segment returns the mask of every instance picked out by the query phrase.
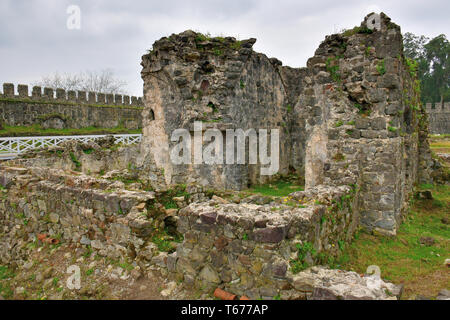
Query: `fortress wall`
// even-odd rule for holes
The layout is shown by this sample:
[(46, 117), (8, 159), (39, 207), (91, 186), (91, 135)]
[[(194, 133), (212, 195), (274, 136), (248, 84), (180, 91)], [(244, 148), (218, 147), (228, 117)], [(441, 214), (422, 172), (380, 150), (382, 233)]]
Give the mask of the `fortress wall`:
[(450, 102), (446, 102), (442, 104), (440, 103), (431, 104), (433, 103), (426, 103), (426, 110), (428, 115), (429, 121), (429, 129), (431, 134), (450, 134)]
[(39, 124), (46, 128), (80, 128), (93, 126), (100, 128), (112, 128), (120, 126), (130, 129), (137, 129), (142, 127), (141, 113), (143, 108), (142, 98), (118, 95), (79, 91), (66, 91), (62, 89), (43, 88), (36, 86), (32, 87), (31, 96), (27, 85), (18, 85), (16, 94), (14, 85), (10, 83), (3, 83), (3, 93), (0, 97), (0, 120), (11, 126), (27, 126), (35, 124)]

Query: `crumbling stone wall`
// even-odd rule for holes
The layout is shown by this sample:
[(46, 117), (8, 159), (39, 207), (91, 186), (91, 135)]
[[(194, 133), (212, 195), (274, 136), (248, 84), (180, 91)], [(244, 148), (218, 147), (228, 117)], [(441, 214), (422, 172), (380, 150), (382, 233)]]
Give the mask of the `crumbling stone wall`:
[(386, 15), (368, 15), (361, 26), (340, 34), (327, 36), (307, 64), (307, 68), (296, 69), (282, 66), (280, 61), (252, 51), (253, 39), (238, 42), (232, 38), (209, 38), (191, 31), (161, 39), (155, 43), (152, 51), (143, 57), (144, 101), (144, 139), (142, 145), (142, 162), (154, 175), (155, 185), (169, 185), (188, 181), (228, 189), (241, 189), (252, 183), (265, 181), (251, 165), (229, 166), (198, 165), (194, 166), (175, 166), (170, 162), (169, 151), (172, 146), (170, 135), (175, 128), (189, 127), (196, 119), (218, 128), (277, 128), (282, 130), (280, 153), (280, 174), (286, 174), (290, 168), (305, 176), (306, 188), (322, 185), (356, 185), (361, 201), (361, 224), (370, 229), (394, 234), (405, 210), (414, 183), (431, 181), (428, 169), (432, 163), (427, 140), (427, 115), (420, 103), (418, 85), (415, 72), (404, 57), (400, 29)]
[[(87, 164), (98, 159), (97, 173), (114, 155), (103, 158), (96, 152), (85, 154), (84, 146), (71, 148), (57, 164), (63, 171), (51, 169), (51, 160), (45, 156), (8, 162), (25, 168), (1, 167), (0, 182), (7, 189), (7, 196), (0, 201), (0, 216), (5, 227), (2, 236), (15, 253), (24, 243), (23, 238), (44, 231), (52, 235), (61, 234), (66, 241), (88, 243), (102, 255), (119, 255), (145, 260), (144, 267), (155, 267), (191, 286), (202, 288), (222, 287), (255, 298), (273, 296), (277, 293), (289, 291), (295, 296), (328, 295), (328, 291), (312, 292), (317, 280), (308, 272), (295, 273), (310, 265), (329, 263), (351, 239), (358, 225), (383, 234), (394, 235), (405, 213), (415, 183), (430, 181), (429, 168), (432, 162), (428, 142), (428, 117), (420, 101), (415, 72), (403, 57), (400, 28), (383, 14), (368, 16), (360, 26), (340, 34), (326, 37), (307, 64), (307, 68), (297, 69), (281, 66), (280, 62), (253, 51), (254, 38), (239, 42), (232, 38), (209, 38), (190, 31), (159, 40), (149, 54), (142, 57), (145, 107), (143, 114), (144, 136), (134, 168), (138, 173), (139, 182), (130, 191), (113, 178), (119, 173), (108, 172), (100, 179), (67, 171), (78, 167), (70, 152)], [(280, 174), (293, 169), (305, 176), (306, 190), (279, 199), (263, 199), (259, 196), (225, 198), (205, 193), (207, 189), (243, 189), (251, 183), (265, 182), (266, 178), (259, 175), (259, 165), (173, 165), (169, 159), (170, 137), (174, 129), (191, 127), (194, 120), (203, 121), (205, 127), (215, 127), (223, 131), (229, 128), (279, 128), (281, 132)], [(169, 216), (184, 239), (173, 252), (158, 252), (151, 240), (152, 233)], [(122, 169), (125, 162), (136, 157), (125, 152), (114, 165), (114, 171)], [(179, 197), (170, 193), (170, 188), (183, 183), (186, 193)], [(169, 194), (170, 210), (159, 202)], [(18, 227), (17, 219), (28, 219), (24, 229)], [(12, 259), (7, 248), (0, 253), (5, 260)], [(69, 222), (81, 218), (86, 228)], [(67, 168), (67, 158), (74, 162)], [(14, 216), (16, 210), (24, 216)]]
[[(80, 248), (115, 261), (123, 261), (133, 266), (132, 278), (158, 270), (170, 279), (182, 280), (185, 287), (193, 286), (206, 290), (219, 286), (240, 295), (246, 295), (252, 299), (272, 299), (276, 296), (287, 299), (394, 299), (391, 295), (401, 296), (401, 287), (375, 279), (359, 276), (355, 273), (317, 267), (298, 272), (312, 263), (325, 263), (327, 258), (335, 256), (352, 235), (356, 220), (351, 208), (354, 204), (353, 191), (348, 187), (330, 188), (316, 188), (312, 191), (293, 194), (290, 201), (301, 201), (305, 205), (295, 208), (285, 203), (257, 204), (258, 198), (242, 199), (241, 203), (214, 196), (208, 200), (201, 188), (190, 186), (185, 189), (187, 196), (173, 197), (181, 211), (179, 216), (173, 215), (177, 210), (164, 208), (160, 201), (167, 197), (167, 193), (123, 190), (115, 181), (46, 167), (22, 167), (0, 166), (0, 184), (5, 187), (0, 193), (0, 235), (2, 242), (0, 249), (0, 262), (15, 268), (29, 264), (30, 246), (37, 243), (63, 244), (66, 248)], [(153, 236), (161, 229), (177, 221), (179, 230), (185, 233), (184, 241), (169, 252), (161, 252), (159, 246), (153, 242)], [(300, 264), (297, 271), (292, 270), (293, 261)]]
[(450, 134), (450, 102), (446, 102), (444, 103), (435, 103), (434, 106), (430, 103), (426, 103), (426, 111), (428, 115), (429, 121), (429, 130), (431, 134)]
[[(239, 294), (244, 294), (253, 298), (270, 297), (294, 288), (298, 289), (297, 295), (303, 299), (312, 293), (294, 273), (316, 263), (325, 263), (337, 256), (344, 245), (350, 241), (357, 225), (357, 217), (352, 208), (357, 201), (350, 187), (329, 188), (319, 187), (311, 191), (294, 193), (287, 203), (279, 199), (262, 205), (257, 197), (227, 199), (212, 195), (207, 196), (201, 187), (187, 186), (183, 196), (173, 197), (164, 192), (137, 190), (127, 190), (116, 180), (107, 178), (108, 174), (101, 178), (48, 167), (12, 167), (18, 162), (11, 162), (6, 166), (0, 166), (0, 184), (9, 191), (0, 198), (0, 235), (3, 244), (0, 248), (0, 262), (7, 264), (20, 264), (27, 259), (27, 245), (44, 235), (52, 241), (61, 241), (67, 244), (77, 244), (93, 250), (101, 256), (135, 262), (144, 272), (156, 268), (171, 277), (184, 281), (185, 286), (209, 289), (219, 285)], [(173, 250), (162, 253), (153, 240), (154, 234), (172, 224), (176, 224), (178, 232), (184, 235), (183, 242), (175, 245)], [(177, 209), (164, 209), (163, 199), (176, 202)], [(292, 270), (294, 263), (298, 263), (298, 270)]]
[(380, 20), (379, 27), (372, 30), (367, 27), (371, 19), (366, 18), (361, 26), (337, 35), (328, 36), (308, 62), (309, 74), (307, 80), (309, 84), (302, 93), (296, 107), (310, 110), (305, 129), (308, 137), (306, 152), (306, 188), (318, 185), (357, 185), (361, 200), (360, 206), (361, 224), (370, 230), (375, 230), (394, 235), (405, 211), (415, 182), (430, 181), (428, 169), (431, 164), (431, 159), (427, 138), (427, 117), (424, 109), (420, 103), (418, 85), (414, 72), (406, 63), (403, 55), (401, 29), (391, 22), (389, 18), (381, 13)]
[(179, 34), (164, 38), (154, 43), (153, 48), (142, 60), (144, 85), (144, 141), (142, 145), (142, 162), (154, 175), (154, 184), (158, 187), (191, 181), (224, 189), (242, 189), (253, 183), (259, 183), (266, 180), (259, 172), (259, 165), (172, 165), (169, 156), (169, 151), (174, 144), (169, 140), (174, 129), (181, 128), (191, 129), (194, 121), (202, 121), (205, 127), (214, 127), (224, 132), (227, 129), (279, 129), (281, 145), (280, 150), (280, 173), (287, 173), (291, 165), (301, 169), (303, 151), (292, 152), (291, 144), (295, 143), (300, 149), (302, 132), (297, 125), (295, 135), (291, 134), (293, 108), (296, 92), (301, 89), (300, 71), (292, 68), (283, 68), (277, 59), (270, 59), (263, 55), (252, 50), (255, 39), (239, 41), (231, 37), (221, 38), (209, 38), (189, 30)]
[[(140, 249), (145, 242), (141, 239), (141, 233), (150, 232), (149, 221), (143, 221), (138, 213), (146, 210), (145, 205), (155, 198), (154, 192), (115, 190), (114, 182), (85, 176), (76, 176), (68, 174), (61, 170), (39, 167), (27, 168), (1, 167), (0, 182), (9, 189), (8, 197), (0, 200), (2, 231), (2, 245), (0, 249), (0, 259), (1, 263), (20, 262), (23, 257), (23, 248), (20, 244), (25, 244), (30, 236), (35, 238), (39, 234), (45, 234), (52, 238), (67, 242), (80, 243), (84, 245), (90, 245), (100, 251), (102, 255), (117, 258), (126, 255), (130, 244), (134, 242), (134, 247)], [(138, 210), (133, 208), (141, 203), (145, 204)], [(134, 214), (127, 216), (133, 210)]]
[(112, 128), (120, 126), (130, 129), (138, 129), (142, 127), (142, 98), (118, 95), (79, 91), (67, 91), (60, 89), (54, 90), (50, 88), (42, 88), (37, 86), (33, 87), (31, 97), (27, 85), (17, 85), (18, 94), (15, 93), (14, 85), (10, 83), (3, 83), (3, 93), (0, 97), (0, 121), (11, 126), (27, 126), (39, 123), (43, 128), (54, 128), (58, 129), (71, 128), (82, 128), (92, 126), (102, 128)]
[[(328, 188), (321, 187), (312, 192), (299, 192), (293, 195), (292, 202), (300, 201), (304, 204), (300, 207), (273, 202), (265, 205), (249, 203), (245, 199), (238, 205), (217, 197), (206, 203), (194, 203), (180, 210), (178, 229), (185, 237), (183, 242), (171, 256), (173, 263), (167, 265), (169, 271), (177, 273), (177, 278), (183, 279), (186, 285), (205, 288), (220, 285), (232, 292), (254, 298), (275, 296), (279, 291), (294, 287), (296, 280), (294, 273), (316, 263), (329, 263), (351, 239), (358, 223), (358, 216), (351, 210), (356, 201), (350, 187)], [(299, 294), (307, 295), (305, 291)]]

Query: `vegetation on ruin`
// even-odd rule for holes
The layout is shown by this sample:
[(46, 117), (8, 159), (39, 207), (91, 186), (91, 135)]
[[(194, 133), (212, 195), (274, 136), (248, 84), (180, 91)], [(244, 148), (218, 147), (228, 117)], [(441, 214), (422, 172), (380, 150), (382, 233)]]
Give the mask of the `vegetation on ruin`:
[(339, 152), (337, 153), (333, 156), (333, 160), (336, 162), (344, 161), (345, 159), (345, 155)]
[(185, 200), (189, 199), (191, 195), (186, 191), (186, 186), (185, 184), (181, 184), (176, 186), (171, 189), (169, 189), (161, 194), (160, 194), (158, 198), (160, 203), (162, 203), (165, 208), (168, 209), (177, 209), (178, 207), (174, 200), (172, 199), (175, 197), (184, 197)]
[(312, 243), (308, 242), (306, 242), (302, 244), (296, 244), (297, 252), (297, 258), (295, 259), (291, 259), (290, 264), (290, 269), (293, 274), (299, 273), (300, 272), (306, 269), (310, 266), (308, 262), (306, 261), (309, 254), (311, 258), (316, 256), (316, 252), (314, 248)]
[[(450, 230), (449, 226), (450, 198), (450, 185), (421, 185), (418, 190), (431, 190), (434, 199), (426, 200), (412, 199), (410, 211), (403, 224), (401, 224), (396, 237), (389, 237), (370, 234), (361, 231), (356, 235), (354, 240), (344, 251), (336, 266), (348, 270), (353, 270), (359, 273), (364, 273), (369, 265), (378, 265), (381, 269), (381, 277), (392, 282), (405, 285), (403, 298), (406, 299), (418, 294), (428, 297), (436, 296), (441, 289), (450, 287), (450, 279), (448, 275), (448, 269), (444, 264), (450, 253)], [(432, 239), (430, 243), (426, 243), (427, 237)]]
[(336, 128), (342, 126), (344, 124), (342, 120), (338, 120), (335, 124), (335, 126)]
[(339, 60), (343, 57), (339, 56), (335, 56), (337, 57), (329, 57), (326, 62), (326, 69), (330, 74), (333, 80), (334, 81), (338, 83), (342, 82), (341, 81), (341, 77), (339, 71)]
[(46, 121), (54, 118), (58, 118), (65, 122), (66, 121), (69, 119), (64, 115), (59, 113), (52, 113), (50, 114), (46, 114), (37, 116), (37, 120), (38, 119), (42, 121)]
[(280, 180), (266, 184), (253, 186), (248, 190), (246, 192), (254, 193), (274, 197), (284, 197), (289, 195), (290, 193), (298, 191), (304, 191), (304, 186), (300, 184), (300, 181), (294, 182), (287, 180), (282, 179)]
[(357, 34), (372, 34), (373, 32), (374, 31), (366, 27), (355, 26), (353, 29), (343, 30), (342, 34), (344, 37), (348, 37)]
[(398, 128), (390, 126), (388, 126), (388, 131), (393, 132), (394, 133), (398, 131)]
[(72, 161), (75, 165), (76, 169), (74, 170), (79, 171), (81, 170), (81, 164), (73, 152), (70, 152), (70, 157)]
[(181, 234), (177, 233), (171, 232), (165, 227), (163, 230), (159, 231), (159, 230), (154, 234), (152, 238), (152, 242), (157, 246), (159, 251), (162, 252), (166, 252), (171, 253), (175, 251), (176, 249), (176, 245), (177, 243), (181, 243), (183, 241), (183, 237)]
[(371, 112), (368, 105), (366, 104), (362, 105), (358, 103), (355, 103), (354, 106), (358, 111), (358, 115), (359, 114), (364, 117), (370, 116)]
[(206, 42), (211, 42), (213, 45), (211, 51), (214, 55), (218, 56), (222, 56), (226, 49), (239, 50), (241, 47), (242, 42), (238, 40), (227, 43), (226, 39), (221, 36), (212, 37), (210, 33), (203, 34), (198, 32), (196, 35), (195, 40), (196, 48), (202, 50), (206, 50), (206, 45), (203, 44)]
[(13, 126), (5, 125), (3, 130), (0, 130), (0, 137), (14, 137), (37, 136), (56, 136), (79, 135), (93, 135), (116, 134), (141, 134), (143, 130), (139, 129), (128, 129), (122, 126), (120, 126), (113, 128), (103, 128), (93, 127), (93, 126), (77, 129), (67, 128), (69, 129), (44, 129), (40, 124), (34, 124), (29, 126)]
[(369, 56), (372, 51), (372, 48), (374, 47), (369, 46), (367, 48), (366, 46), (365, 55), (368, 56)]
[(379, 61), (376, 67), (377, 70), (380, 75), (384, 75), (386, 72), (385, 66), (385, 62), (383, 58), (382, 60)]

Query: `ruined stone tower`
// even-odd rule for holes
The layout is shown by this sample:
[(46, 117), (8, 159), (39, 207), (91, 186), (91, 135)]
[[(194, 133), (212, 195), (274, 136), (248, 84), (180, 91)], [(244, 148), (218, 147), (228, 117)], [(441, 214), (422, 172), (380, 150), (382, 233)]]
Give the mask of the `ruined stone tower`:
[[(170, 135), (177, 128), (192, 129), (193, 121), (202, 121), (204, 128), (216, 128), (224, 132), (227, 129), (279, 129), (281, 144), (281, 164), (280, 173), (287, 173), (291, 160), (291, 120), (295, 98), (294, 91), (299, 91), (300, 82), (292, 83), (292, 91), (288, 82), (300, 78), (301, 70), (281, 67), (281, 63), (275, 59), (269, 59), (264, 55), (251, 50), (256, 39), (237, 41), (233, 38), (208, 38), (192, 31), (186, 31), (180, 34), (161, 39), (155, 43), (151, 52), (143, 57), (143, 67), (144, 91), (146, 103), (144, 132), (143, 154), (146, 158), (146, 165), (151, 165), (151, 171), (157, 175), (163, 169), (165, 183), (170, 184), (193, 182), (225, 189), (244, 189), (251, 183), (263, 182), (263, 178), (258, 175), (258, 165), (233, 165), (213, 166), (205, 165), (183, 166), (173, 166), (169, 160)], [(301, 158), (295, 162), (300, 165), (303, 152), (299, 152), (296, 156)], [(296, 137), (301, 136), (303, 132), (299, 131)]]
[(358, 190), (362, 225), (394, 234), (415, 183), (429, 181), (428, 167), (431, 159), (427, 139), (427, 116), (420, 102), (415, 72), (404, 57), (400, 28), (385, 15), (370, 14), (359, 26), (339, 34), (327, 36), (304, 68), (296, 69), (283, 66), (280, 61), (252, 51), (255, 39), (237, 41), (233, 38), (210, 38), (191, 30), (156, 41), (151, 51), (142, 58), (143, 69), (145, 110), (141, 165), (148, 170), (155, 186), (161, 188), (179, 183), (196, 183), (221, 189), (242, 189), (251, 184), (263, 182), (268, 179), (258, 175), (257, 165), (173, 165), (169, 158), (169, 151), (173, 144), (170, 140), (171, 132), (177, 128), (192, 128), (193, 121), (202, 121), (205, 127), (215, 127), (222, 131), (228, 128), (263, 128), (280, 130), (280, 174), (286, 174), (291, 168), (304, 176), (307, 190), (321, 185), (350, 185)]
[[(255, 39), (239, 41), (233, 38), (212, 38), (190, 31), (159, 40), (142, 60), (144, 82), (143, 139), (140, 146), (116, 146), (113, 139), (100, 139), (95, 142), (71, 143), (33, 152), (0, 165), (0, 222), (4, 227), (1, 235), (0, 262), (22, 265), (30, 258), (29, 243), (51, 236), (49, 244), (61, 238), (74, 248), (82, 246), (110, 259), (136, 262), (135, 270), (161, 270), (165, 277), (183, 281), (184, 285), (208, 291), (218, 287), (253, 299), (274, 297), (284, 291), (292, 297), (321, 299), (325, 297), (357, 299), (389, 296), (382, 287), (376, 295), (351, 272), (352, 282), (359, 284), (356, 289), (345, 292), (340, 271), (312, 268), (298, 273), (310, 265), (333, 265), (360, 225), (372, 232), (395, 235), (408, 207), (416, 183), (430, 182), (429, 168), (432, 163), (428, 142), (428, 122), (426, 110), (420, 103), (415, 64), (404, 57), (400, 29), (383, 14), (370, 14), (358, 27), (325, 38), (305, 68), (298, 69), (282, 66), (280, 61), (252, 51)], [(271, 156), (279, 151), (279, 175), (295, 171), (305, 178), (305, 190), (294, 192), (286, 197), (265, 197), (260, 195), (232, 192), (223, 189), (240, 190), (278, 177), (263, 175), (264, 162), (230, 164), (184, 163), (172, 162), (171, 153), (178, 142), (172, 135), (178, 128), (189, 135), (200, 124), (206, 135), (210, 128), (216, 129), (224, 146), (236, 137), (222, 134), (235, 129), (254, 130), (259, 142), (265, 131), (279, 132), (280, 144), (277, 150), (270, 149)], [(336, 282), (339, 293), (329, 291), (331, 278)], [(6, 85), (6, 95), (14, 95), (14, 89)], [(182, 150), (190, 157), (195, 147)]]

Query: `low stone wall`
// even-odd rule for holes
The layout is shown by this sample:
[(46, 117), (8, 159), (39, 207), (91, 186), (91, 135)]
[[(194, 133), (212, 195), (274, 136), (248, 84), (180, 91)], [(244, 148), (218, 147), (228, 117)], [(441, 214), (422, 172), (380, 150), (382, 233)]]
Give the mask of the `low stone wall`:
[[(350, 187), (328, 188), (319, 186), (307, 192), (298, 192), (281, 199), (271, 199), (257, 196), (241, 199), (235, 197), (233, 201), (214, 196), (209, 200), (202, 188), (193, 186), (186, 187), (185, 196), (176, 197), (168, 191), (163, 193), (140, 190), (126, 190), (121, 182), (43, 166), (26, 168), (1, 166), (0, 171), (0, 184), (7, 189), (6, 196), (0, 200), (1, 246), (0, 261), (7, 264), (19, 264), (26, 259), (26, 246), (44, 234), (50, 239), (92, 248), (97, 254), (115, 259), (135, 261), (144, 268), (156, 268), (170, 277), (184, 280), (184, 284), (205, 290), (218, 286), (240, 294), (245, 294), (253, 298), (273, 296), (284, 290), (292, 290), (295, 277), (293, 273), (317, 263), (326, 263), (330, 258), (338, 256), (341, 248), (351, 239), (357, 225), (358, 215), (352, 209), (358, 197)], [(183, 237), (183, 243), (171, 243), (174, 249), (162, 253), (152, 239), (162, 228), (166, 227), (170, 222)], [(177, 208), (167, 209), (162, 205), (166, 201), (174, 203)], [(105, 177), (113, 176), (110, 171)]]
[[(1, 185), (9, 189), (8, 197), (0, 200), (0, 219), (2, 227), (2, 245), (0, 249), (0, 261), (7, 264), (12, 261), (21, 262), (21, 244), (34, 240), (40, 234), (45, 234), (52, 238), (62, 241), (90, 245), (94, 248), (99, 250), (99, 254), (113, 258), (127, 255), (127, 251), (132, 243), (138, 250), (145, 243), (140, 237), (144, 234), (151, 232), (152, 219), (141, 221), (139, 212), (145, 213), (146, 207), (155, 197), (154, 192), (119, 190), (114, 189), (114, 182), (103, 179), (97, 179), (83, 175), (77, 176), (69, 175), (60, 170), (40, 168), (23, 168), (1, 167), (0, 180)], [(139, 211), (134, 208), (139, 205)]]
[(184, 235), (184, 241), (167, 260), (167, 267), (170, 272), (176, 272), (178, 278), (183, 279), (186, 285), (204, 288), (219, 286), (240, 295), (246, 295), (252, 298), (273, 297), (281, 290), (292, 288), (294, 278), (291, 274), (316, 263), (325, 262), (330, 258), (338, 256), (340, 250), (351, 238), (357, 224), (357, 214), (352, 211), (352, 205), (356, 199), (348, 186), (334, 189), (323, 187), (320, 190), (320, 198), (310, 199), (311, 192), (298, 192), (278, 203), (274, 202), (264, 205), (248, 203), (233, 204), (219, 198), (205, 203), (194, 203), (181, 210), (179, 216), (178, 231)]
[[(135, 168), (135, 160), (139, 153), (139, 144), (129, 146), (117, 145), (114, 144), (114, 139), (106, 137), (102, 139), (97, 139), (96, 142), (82, 143), (75, 141), (67, 141), (56, 146), (52, 146), (45, 149), (30, 150), (20, 158), (8, 161), (9, 165), (29, 168), (30, 167), (38, 167), (58, 169), (69, 171), (76, 171), (90, 175), (98, 175), (102, 173), (111, 172), (116, 175), (129, 168)], [(123, 172), (130, 179), (136, 179), (137, 172)]]
[(3, 93), (0, 97), (0, 120), (10, 126), (26, 126), (38, 124), (45, 128), (72, 128), (76, 129), (93, 126), (100, 128), (114, 128), (119, 126), (131, 129), (137, 129), (142, 128), (142, 102), (141, 98), (131, 97), (131, 103), (129, 96), (115, 95), (107, 95), (99, 93), (89, 92), (89, 93), (78, 91), (78, 95), (74, 90), (67, 93), (59, 88), (55, 98), (53, 89), (44, 88), (44, 95), (40, 87), (33, 87), (32, 95), (28, 97), (28, 86), (18, 85), (18, 95), (14, 94), (14, 84), (3, 84)]

